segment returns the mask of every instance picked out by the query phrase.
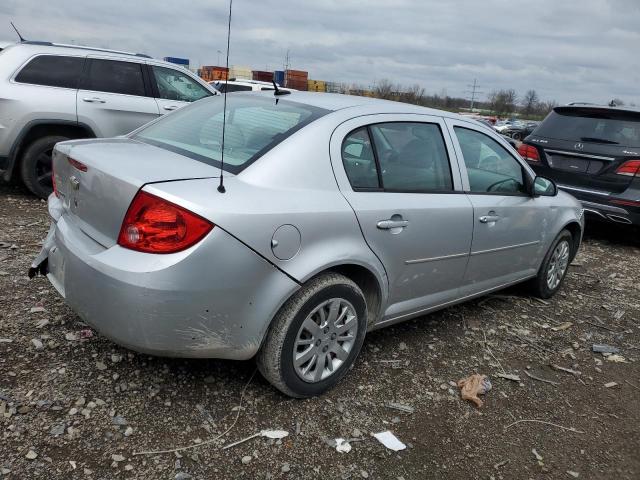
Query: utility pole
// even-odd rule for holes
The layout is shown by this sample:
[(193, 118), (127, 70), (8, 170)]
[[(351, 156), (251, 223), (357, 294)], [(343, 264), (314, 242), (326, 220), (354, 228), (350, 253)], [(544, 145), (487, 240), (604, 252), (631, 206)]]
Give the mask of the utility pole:
[(475, 102), (479, 95), (484, 93), (478, 90), (480, 87), (477, 83), (477, 79), (473, 79), (473, 84), (466, 86), (472, 90), (468, 90), (464, 92), (470, 95), (470, 110), (472, 111), (474, 107)]
[(290, 51), (291, 50), (287, 49), (285, 57), (285, 61), (283, 66), (283, 70), (286, 71), (290, 69)]

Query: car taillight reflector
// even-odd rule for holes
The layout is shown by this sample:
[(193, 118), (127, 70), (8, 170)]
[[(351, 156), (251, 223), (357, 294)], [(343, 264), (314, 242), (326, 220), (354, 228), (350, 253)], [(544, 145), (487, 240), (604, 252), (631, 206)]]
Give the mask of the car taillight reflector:
[(537, 149), (533, 146), (522, 143), (518, 148), (518, 153), (526, 160), (532, 162), (540, 162), (540, 158)]
[(625, 206), (640, 207), (640, 201), (614, 199), (609, 202)]
[(634, 176), (640, 172), (640, 160), (629, 160), (624, 163), (616, 170), (616, 174), (630, 176)]
[(55, 195), (55, 196), (59, 198), (60, 196), (57, 189), (56, 182), (56, 177), (55, 173), (54, 162), (52, 158), (51, 166), (52, 170), (51, 172), (52, 176), (51, 175), (52, 180), (53, 192)]
[(68, 157), (68, 162), (75, 168), (83, 172), (87, 172), (87, 166), (84, 164), (70, 157)]
[(179, 252), (192, 246), (202, 239), (214, 226), (211, 222), (175, 204), (143, 191), (139, 191), (133, 200), (124, 218), (118, 238), (118, 244), (125, 248), (143, 252), (163, 254)]

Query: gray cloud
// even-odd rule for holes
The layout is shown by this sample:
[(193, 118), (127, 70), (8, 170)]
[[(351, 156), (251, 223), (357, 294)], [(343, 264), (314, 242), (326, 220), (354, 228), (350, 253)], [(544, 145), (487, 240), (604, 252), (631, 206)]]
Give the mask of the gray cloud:
[[(605, 102), (616, 96), (628, 102), (640, 102), (640, 56), (636, 53), (640, 40), (640, 3), (636, 0), (527, 0), (462, 0), (447, 2), (432, 0), (324, 0), (320, 2), (276, 0), (249, 1), (234, 0), (230, 64), (249, 65), (255, 69), (281, 69), (286, 51), (291, 50), (291, 68), (308, 70), (313, 78), (371, 85), (383, 77), (405, 85), (419, 83), (429, 92), (447, 91), (450, 95), (461, 96), (475, 77), (486, 92), (501, 88), (515, 88), (521, 95), (529, 88), (537, 89), (542, 98), (566, 102), (574, 100)], [(148, 0), (97, 2), (82, 0), (4, 0), (0, 6), (0, 39), (14, 39), (9, 23), (12, 19), (28, 38), (93, 45), (148, 53), (156, 57), (183, 56), (191, 59), (192, 64), (217, 64), (218, 50), (225, 50), (227, 1), (195, 0), (180, 2), (161, 2)]]

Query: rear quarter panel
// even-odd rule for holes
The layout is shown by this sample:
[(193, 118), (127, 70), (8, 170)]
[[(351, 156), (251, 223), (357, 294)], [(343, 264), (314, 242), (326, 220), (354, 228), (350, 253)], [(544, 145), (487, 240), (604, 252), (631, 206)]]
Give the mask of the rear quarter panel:
[[(300, 130), (265, 155), (236, 177), (225, 177), (226, 193), (222, 194), (216, 191), (218, 179), (207, 179), (146, 185), (145, 190), (184, 206), (205, 217), (244, 243), (297, 281), (303, 283), (318, 273), (336, 265), (353, 264), (365, 267), (375, 275), (381, 288), (383, 305), (387, 296), (387, 281), (383, 266), (364, 241), (354, 213), (338, 189), (329, 158), (329, 139), (335, 123), (330, 114), (313, 123), (313, 127)], [(274, 255), (271, 243), (276, 229), (283, 225), (293, 225), (299, 230), (301, 239), (298, 253), (289, 260), (281, 260)]]

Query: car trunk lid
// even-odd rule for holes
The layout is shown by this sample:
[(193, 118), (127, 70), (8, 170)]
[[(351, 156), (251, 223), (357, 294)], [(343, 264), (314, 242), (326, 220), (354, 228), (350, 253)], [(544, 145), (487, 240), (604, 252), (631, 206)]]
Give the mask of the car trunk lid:
[(199, 178), (211, 178), (219, 176), (219, 169), (172, 152), (127, 138), (99, 139), (64, 142), (57, 145), (54, 151), (53, 162), (56, 190), (62, 201), (64, 212), (68, 219), (78, 225), (81, 230), (95, 241), (107, 248), (116, 244), (122, 221), (131, 202), (138, 190), (145, 184)]

